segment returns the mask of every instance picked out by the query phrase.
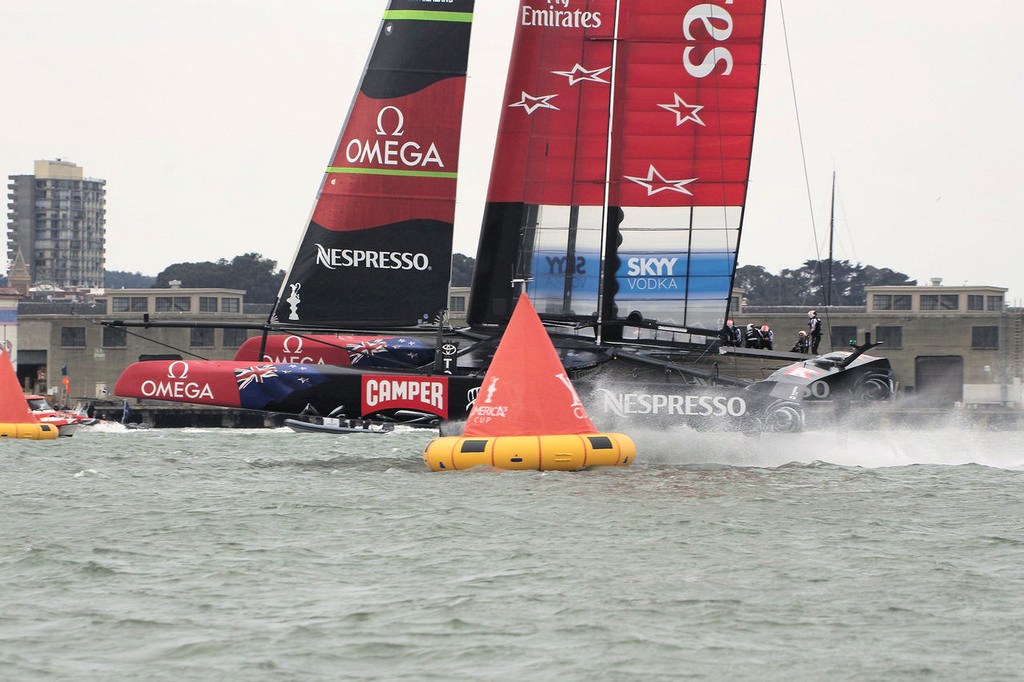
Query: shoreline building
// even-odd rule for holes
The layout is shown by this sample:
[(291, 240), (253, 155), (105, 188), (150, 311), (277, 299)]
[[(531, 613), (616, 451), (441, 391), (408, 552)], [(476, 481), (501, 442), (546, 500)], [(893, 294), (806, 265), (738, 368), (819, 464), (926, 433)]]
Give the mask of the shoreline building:
[(34, 175), (9, 175), (8, 197), (7, 264), (15, 263), (20, 256), (24, 261), (33, 287), (50, 285), (58, 290), (67, 287), (100, 288), (104, 286), (105, 250), (105, 180), (85, 177), (83, 169), (75, 164), (58, 158), (54, 160), (38, 160), (34, 162)]

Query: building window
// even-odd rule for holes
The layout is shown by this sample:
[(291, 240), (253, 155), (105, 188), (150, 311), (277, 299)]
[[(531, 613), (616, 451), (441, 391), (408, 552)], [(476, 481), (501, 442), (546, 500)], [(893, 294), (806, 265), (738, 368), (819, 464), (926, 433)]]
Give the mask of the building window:
[(190, 331), (190, 345), (194, 347), (212, 347), (215, 345), (214, 340), (214, 329), (210, 328), (192, 328)]
[(199, 312), (216, 313), (218, 310), (218, 299), (215, 297), (199, 297)]
[(974, 326), (972, 329), (972, 348), (977, 349), (998, 349), (999, 334), (997, 326)]
[(984, 310), (985, 297), (981, 295), (976, 295), (968, 294), (968, 311), (980, 311)]
[(223, 346), (236, 348), (241, 346), (248, 337), (247, 330), (240, 329), (227, 328), (223, 330)]
[(240, 312), (240, 298), (221, 298), (221, 310), (225, 313), (236, 313)]
[(875, 294), (873, 297), (873, 310), (891, 310), (893, 304), (892, 295), (886, 294)]
[(85, 327), (61, 327), (61, 347), (80, 347), (84, 348), (86, 345), (86, 332)]
[(1002, 312), (1003, 308), (1003, 296), (999, 295), (997, 296), (988, 296), (988, 310), (996, 312)]
[(954, 311), (959, 310), (959, 294), (942, 294), (940, 297), (940, 308), (943, 310), (950, 310)]
[(924, 311), (929, 310), (939, 310), (939, 296), (936, 294), (922, 294), (920, 297), (920, 310)]
[(148, 312), (148, 301), (147, 297), (141, 296), (134, 296), (130, 297), (124, 296), (114, 296), (111, 302), (111, 312)]
[(887, 348), (902, 348), (902, 326), (884, 326), (880, 325), (876, 327), (876, 341), (883, 344)]
[(906, 294), (893, 295), (893, 310), (912, 310), (912, 303), (913, 299), (912, 295)]
[(462, 313), (466, 311), (465, 302), (466, 300), (464, 296), (452, 296), (450, 299), (450, 312), (457, 313)]
[(126, 347), (127, 343), (127, 333), (125, 328), (121, 327), (108, 327), (104, 326), (102, 332), (102, 347), (121, 348)]
[(191, 310), (191, 300), (189, 297), (177, 296), (172, 297), (166, 296), (159, 296), (155, 298), (155, 312), (187, 312)]
[(857, 342), (857, 326), (832, 326), (831, 331), (831, 347), (834, 349), (843, 349), (848, 348), (851, 344), (855, 345)]

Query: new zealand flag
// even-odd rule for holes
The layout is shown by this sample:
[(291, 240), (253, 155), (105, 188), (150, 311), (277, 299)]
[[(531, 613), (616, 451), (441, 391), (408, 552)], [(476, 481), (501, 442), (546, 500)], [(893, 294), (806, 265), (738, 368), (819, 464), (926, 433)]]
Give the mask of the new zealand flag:
[(254, 365), (234, 370), (239, 393), (241, 407), (249, 409), (262, 409), (270, 403), (282, 403), (294, 392), (303, 391), (324, 382), (328, 379), (317, 369), (317, 365), (293, 363), (295, 364), (272, 364)]

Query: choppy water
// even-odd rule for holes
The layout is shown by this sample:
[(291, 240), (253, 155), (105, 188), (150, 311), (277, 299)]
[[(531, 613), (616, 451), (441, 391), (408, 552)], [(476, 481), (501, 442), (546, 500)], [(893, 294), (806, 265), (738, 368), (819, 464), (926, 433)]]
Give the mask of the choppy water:
[(431, 434), (409, 430), (380, 437), (226, 430), (91, 431), (50, 443), (0, 441), (0, 680), (247, 680), (295, 681), (326, 680), (1018, 680), (1024, 675), (1024, 434), (1016, 432), (823, 432), (750, 438), (721, 434), (639, 434), (639, 462), (628, 468), (559, 473), (477, 471), (430, 473), (419, 457)]

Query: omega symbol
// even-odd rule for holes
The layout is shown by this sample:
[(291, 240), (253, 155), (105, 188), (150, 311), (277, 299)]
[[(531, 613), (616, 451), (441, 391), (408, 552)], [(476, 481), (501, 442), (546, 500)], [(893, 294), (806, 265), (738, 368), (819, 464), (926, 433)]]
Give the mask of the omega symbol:
[[(387, 106), (380, 110), (377, 117), (377, 123), (376, 134), (379, 136), (391, 136), (400, 137), (404, 135), (404, 115), (396, 106)], [(389, 134), (386, 131), (384, 125), (386, 118), (391, 118), (384, 115), (389, 111), (393, 111), (397, 117), (396, 124), (393, 132)]]
[[(171, 363), (168, 368), (168, 378), (173, 379), (178, 379), (183, 380), (188, 378), (189, 366), (186, 362), (179, 360)], [(175, 368), (179, 365), (181, 366), (180, 375), (177, 374)]]

